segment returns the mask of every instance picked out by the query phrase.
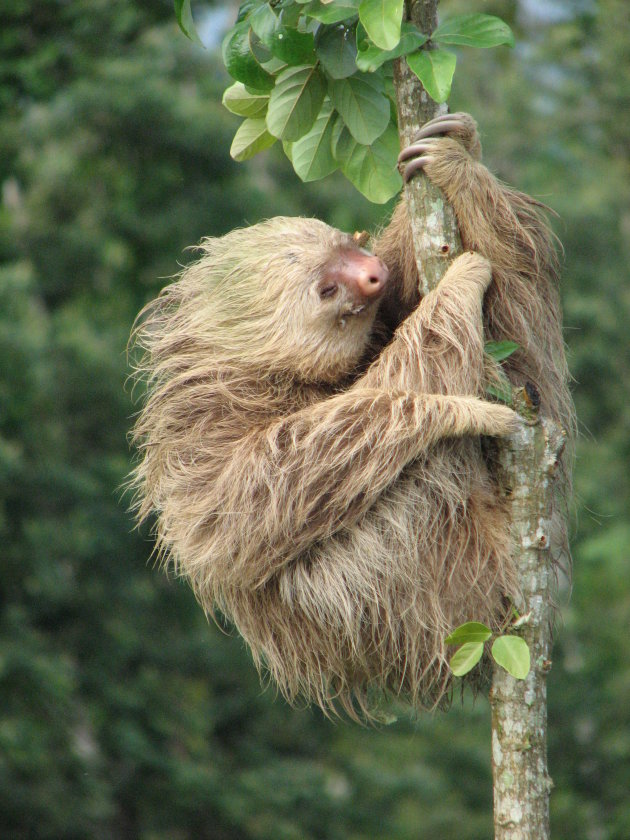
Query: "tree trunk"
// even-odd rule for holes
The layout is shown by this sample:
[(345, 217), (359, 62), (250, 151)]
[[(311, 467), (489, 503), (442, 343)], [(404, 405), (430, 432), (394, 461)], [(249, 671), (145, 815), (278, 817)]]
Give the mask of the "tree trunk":
[[(497, 441), (502, 483), (511, 505), (514, 554), (522, 589), (522, 603), (515, 605), (522, 616), (530, 616), (518, 631), (530, 647), (532, 667), (526, 681), (516, 680), (495, 664), (491, 693), (495, 828), (495, 840), (546, 840), (549, 836), (549, 792), (552, 784), (547, 771), (546, 740), (546, 675), (550, 667), (551, 629), (551, 589), (553, 574), (549, 553), (549, 528), (553, 491), (551, 476), (563, 446), (564, 436), (553, 424), (539, 420), (534, 409), (528, 406), (529, 424), (508, 439)], [(426, 177), (415, 176), (405, 188), (413, 234), (422, 295), (435, 288), (451, 261), (462, 249), (454, 212), (439, 189), (433, 186)], [(447, 110), (432, 101), (405, 60), (396, 61), (395, 77), (401, 147), (407, 146), (423, 123)], [(406, 0), (406, 17), (428, 35), (437, 25), (437, 0)]]
[(530, 650), (532, 666), (526, 680), (516, 680), (495, 663), (490, 698), (492, 713), (492, 758), (494, 782), (494, 819), (496, 840), (544, 840), (549, 837), (549, 796), (552, 783), (547, 771), (546, 735), (547, 727), (546, 676), (550, 668), (553, 571), (549, 548), (553, 493), (553, 475), (564, 445), (565, 435), (552, 422), (534, 417), (532, 423), (499, 444), (500, 479), (509, 499), (514, 553), (521, 584), (521, 603), (514, 604), (521, 615), (528, 618), (520, 631)]

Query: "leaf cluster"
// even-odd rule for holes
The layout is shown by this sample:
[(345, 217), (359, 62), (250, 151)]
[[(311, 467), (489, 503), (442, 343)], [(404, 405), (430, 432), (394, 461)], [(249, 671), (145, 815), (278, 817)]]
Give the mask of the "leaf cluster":
[[(483, 623), (471, 621), (459, 626), (445, 639), (446, 645), (458, 645), (459, 649), (451, 657), (450, 666), (454, 675), (461, 677), (468, 673), (480, 660), (483, 654), (485, 643), (492, 638), (492, 631)], [(513, 634), (497, 635), (490, 649), (491, 655), (495, 661), (516, 679), (525, 680), (530, 670), (530, 653), (528, 645), (522, 637)]]
[[(510, 28), (497, 17), (478, 14), (458, 15), (442, 23), (429, 37), (403, 18), (404, 0), (246, 0), (241, 4), (235, 25), (226, 34), (222, 47), (224, 65), (236, 82), (224, 92), (223, 104), (233, 113), (244, 118), (232, 142), (231, 157), (242, 162), (280, 140), (297, 174), (304, 182), (323, 178), (339, 168), (357, 189), (373, 202), (384, 203), (399, 191), (402, 183), (396, 164), (399, 151), (393, 62), (403, 56), (435, 101), (444, 102), (449, 97), (457, 56), (443, 46), (458, 45), (485, 47), (515, 43)], [(190, 35), (189, 4), (177, 0), (178, 19), (184, 31)]]

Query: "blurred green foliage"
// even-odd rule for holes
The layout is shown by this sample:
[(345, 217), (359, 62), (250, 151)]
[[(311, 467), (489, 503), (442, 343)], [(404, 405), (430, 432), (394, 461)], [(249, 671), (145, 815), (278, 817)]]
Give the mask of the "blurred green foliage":
[[(125, 439), (133, 411), (124, 349), (134, 314), (191, 255), (183, 249), (200, 238), (277, 213), (316, 215), (346, 230), (361, 229), (383, 220), (383, 209), (370, 206), (337, 177), (304, 187), (275, 150), (243, 165), (232, 162), (227, 151), (237, 121), (218, 104), (227, 81), (218, 56), (192, 45), (177, 31), (170, 1), (20, 0), (4, 9), (0, 38), (0, 546), (0, 835), (9, 838), (196, 840), (317, 840), (480, 840), (492, 834), (488, 711), (484, 698), (443, 715), (408, 718), (376, 732), (327, 721), (314, 711), (290, 709), (260, 684), (240, 640), (208, 624), (186, 587), (152, 568), (150, 535), (134, 533), (121, 490), (131, 460)], [(471, 110), (480, 119), (487, 159), (500, 176), (539, 197), (558, 211), (557, 229), (566, 249), (564, 286), (567, 335), (583, 432), (577, 458), (574, 595), (563, 615), (549, 687), (552, 816), (556, 837), (614, 840), (630, 837), (630, 579), (627, 572), (630, 552), (630, 358), (628, 352), (630, 233), (630, 22), (624, 0), (540, 3), (478, 0), (474, 10), (503, 16), (517, 32), (516, 51), (462, 52), (451, 107)], [(470, 12), (470, 2), (445, 2), (448, 12)]]

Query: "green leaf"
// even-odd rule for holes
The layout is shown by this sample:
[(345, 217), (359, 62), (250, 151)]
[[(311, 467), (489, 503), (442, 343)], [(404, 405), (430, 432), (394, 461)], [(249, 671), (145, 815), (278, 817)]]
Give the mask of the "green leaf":
[(440, 44), (445, 44), (469, 46), (481, 48), (487, 48), (504, 44), (513, 47), (515, 42), (513, 33), (508, 25), (502, 20), (496, 16), (483, 14), (468, 14), (453, 17), (443, 22), (431, 35), (431, 40)]
[(265, 119), (261, 117), (259, 118), (251, 118), (245, 119), (235, 134), (230, 150), (230, 154), (232, 158), (238, 161), (243, 161), (249, 159), (259, 152), (271, 146), (275, 142), (276, 138), (269, 134), (267, 130)]
[(291, 65), (302, 65), (315, 62), (314, 38), (311, 32), (302, 32), (286, 26), (279, 26), (273, 34), (269, 45), (273, 55)]
[(260, 40), (271, 52), (274, 56), (289, 65), (302, 65), (308, 63), (315, 63), (314, 38), (312, 33), (299, 31), (294, 27), (287, 26), (278, 18), (270, 5), (266, 3), (253, 11), (249, 17), (249, 21), (254, 32)]
[(290, 141), (299, 139), (310, 130), (321, 107), (325, 94), (325, 83), (319, 70), (312, 66), (287, 67), (277, 78), (275, 87), (271, 94), (267, 114), (267, 126), (270, 133), (277, 137)]
[(337, 116), (332, 130), (331, 147), (333, 155), (336, 161), (341, 164), (345, 164), (356, 147), (357, 142), (350, 133), (341, 116)]
[(274, 87), (275, 79), (263, 69), (253, 53), (251, 39), (252, 31), (247, 20), (235, 25), (225, 36), (222, 46), (222, 51), (224, 63), (230, 75), (235, 79), (256, 90), (269, 90)]
[(258, 37), (251, 29), (250, 34), (250, 38), (251, 52), (258, 63), (264, 68), (264, 64), (274, 59), (270, 50)]
[(360, 0), (345, 0), (341, 3), (336, 3), (324, 4), (318, 0), (313, 0), (305, 6), (304, 11), (306, 15), (323, 23), (329, 24), (351, 19), (356, 16)]
[(512, 405), (513, 401), (512, 387), (510, 382), (505, 376), (505, 382), (500, 384), (490, 384), (486, 386), (486, 394), (510, 406)]
[(253, 10), (266, 3), (265, 0), (245, 0), (239, 5), (236, 22), (238, 23), (246, 19), (251, 14)]
[(268, 3), (264, 3), (257, 8), (249, 15), (248, 20), (251, 27), (262, 43), (269, 47), (271, 46), (271, 40), (274, 33), (279, 25), (279, 21), (272, 8)]
[(473, 643), (484, 642), (491, 638), (492, 632), (485, 624), (478, 622), (466, 622), (458, 627), (445, 639), (445, 643), (449, 645), (457, 645), (467, 643)]
[(261, 65), (266, 72), (274, 76), (277, 76), (283, 70), (287, 68), (287, 63), (283, 61), (276, 57), (272, 57), (267, 61), (263, 62)]
[(232, 113), (245, 117), (250, 117), (263, 114), (267, 107), (269, 99), (268, 95), (257, 93), (249, 93), (241, 82), (236, 82), (224, 91), (222, 102), (225, 108)]
[(484, 348), (486, 353), (497, 362), (500, 362), (506, 359), (514, 353), (520, 347), (516, 342), (504, 340), (506, 341), (487, 341)]
[(192, 15), (190, 0), (174, 0), (174, 5), (176, 17), (180, 29), (190, 40), (198, 44), (202, 44), (195, 27)]
[(359, 28), (357, 28), (357, 43), (359, 48), (356, 59), (356, 66), (363, 72), (373, 72), (385, 62), (408, 54), (418, 49), (429, 39), (411, 23), (403, 22), (401, 30), (401, 38), (399, 43), (393, 50), (383, 50), (371, 44), (366, 39), (360, 40)]
[[(391, 123), (382, 135), (370, 145), (359, 144), (352, 138), (345, 150), (346, 156), (342, 168), (345, 175), (357, 189), (371, 201), (377, 203), (385, 203), (402, 188), (402, 180), (396, 165), (400, 149), (397, 129)], [(336, 146), (339, 153), (339, 141)]]
[(397, 46), (401, 35), (401, 25), (404, 2), (403, 0), (362, 0), (359, 7), (359, 17), (369, 36), (374, 44), (384, 50), (392, 50)]
[(379, 77), (355, 75), (346, 79), (334, 80), (329, 83), (329, 93), (334, 106), (341, 116), (353, 136), (359, 143), (368, 145), (375, 141), (385, 130), (390, 120), (389, 100), (382, 94), (383, 84)]
[(330, 174), (338, 168), (338, 164), (332, 153), (332, 132), (336, 117), (335, 112), (329, 99), (326, 98), (312, 128), (308, 133), (290, 145), (290, 157), (295, 171), (302, 181), (312, 181), (320, 179)]
[[(300, 5), (285, 1), (280, 3), (278, 7), (279, 18), (282, 25), (290, 28), (297, 29), (300, 17), (304, 14), (304, 10)], [(304, 31), (302, 28), (300, 31)]]
[(454, 675), (459, 677), (463, 676), (471, 670), (479, 661), (483, 655), (484, 646), (482, 642), (469, 642), (462, 645), (452, 656), (449, 663), (451, 669)]
[(517, 679), (524, 680), (527, 676), (530, 670), (530, 652), (527, 644), (520, 636), (505, 635), (497, 638), (493, 644), (491, 650), (492, 655), (496, 662)]
[(350, 29), (342, 25), (337, 25), (324, 31), (317, 44), (317, 54), (325, 70), (331, 78), (336, 79), (346, 78), (356, 72), (356, 43), (354, 35)]
[[(510, 406), (513, 402), (512, 389), (510, 381), (503, 371), (497, 367), (493, 373), (493, 381), (486, 386), (486, 394)], [(489, 341), (485, 343), (485, 351), (495, 362), (499, 363), (513, 354), (520, 347), (517, 343), (510, 341)]]
[(422, 50), (407, 56), (407, 62), (409, 66), (423, 84), (428, 94), (438, 103), (445, 102), (450, 94), (452, 80), (456, 64), (456, 54), (441, 49), (439, 50)]

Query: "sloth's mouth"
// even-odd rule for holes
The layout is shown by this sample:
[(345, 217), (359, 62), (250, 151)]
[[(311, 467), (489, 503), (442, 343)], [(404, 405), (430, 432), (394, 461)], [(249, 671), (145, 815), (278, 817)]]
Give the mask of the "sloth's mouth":
[(339, 324), (341, 328), (345, 328), (347, 319), (358, 315), (365, 311), (368, 305), (364, 303), (356, 306), (344, 309), (340, 314)]
[(342, 317), (354, 316), (359, 314), (365, 310), (368, 304), (363, 304), (357, 305), (353, 307), (343, 310), (341, 314)]

